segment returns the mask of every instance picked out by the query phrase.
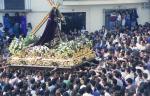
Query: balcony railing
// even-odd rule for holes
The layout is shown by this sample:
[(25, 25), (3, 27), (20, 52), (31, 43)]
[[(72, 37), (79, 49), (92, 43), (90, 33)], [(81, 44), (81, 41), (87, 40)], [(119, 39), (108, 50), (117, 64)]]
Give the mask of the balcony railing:
[(5, 4), (4, 0), (0, 0), (0, 12), (30, 12), (31, 10), (31, 0), (24, 0), (25, 8), (20, 10), (21, 9), (7, 9), (5, 8)]

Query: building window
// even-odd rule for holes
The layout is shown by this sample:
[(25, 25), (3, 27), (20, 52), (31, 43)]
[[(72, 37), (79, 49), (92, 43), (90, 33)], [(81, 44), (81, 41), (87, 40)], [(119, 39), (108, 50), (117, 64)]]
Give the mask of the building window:
[(4, 0), (5, 10), (24, 10), (25, 8), (25, 0)]

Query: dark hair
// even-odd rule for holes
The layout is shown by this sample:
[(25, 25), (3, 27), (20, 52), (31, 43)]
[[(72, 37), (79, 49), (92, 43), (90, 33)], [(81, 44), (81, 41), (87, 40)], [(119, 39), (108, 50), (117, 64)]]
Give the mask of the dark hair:
[(31, 23), (27, 23), (27, 26), (31, 28), (32, 30), (32, 24)]
[(106, 82), (107, 82), (107, 78), (106, 77), (102, 77), (102, 80)]
[(31, 89), (34, 90), (36, 89), (36, 85), (35, 84), (31, 86)]
[(113, 77), (113, 76), (110, 72), (108, 75), (109, 80), (110, 79), (114, 78)]
[(5, 17), (9, 17), (9, 14), (7, 13), (6, 12)]
[(115, 71), (115, 77), (119, 78), (120, 76), (121, 78), (121, 73), (117, 71)]
[(92, 86), (95, 86), (96, 85), (96, 81), (95, 80), (91, 80), (90, 82)]
[(35, 79), (33, 77), (31, 80), (30, 78), (30, 83), (33, 84), (35, 83)]
[(45, 90), (46, 89), (46, 85), (47, 84), (43, 83), (41, 84), (41, 88)]
[(70, 90), (74, 89), (73, 88), (73, 84), (70, 84), (69, 87)]
[(106, 73), (106, 69), (104, 68), (102, 68), (102, 71), (105, 75)]
[(86, 92), (88, 93), (92, 93), (91, 85), (88, 84), (86, 87)]
[(69, 76), (68, 74), (64, 74), (64, 79), (67, 80), (68, 80)]
[(0, 23), (1, 26), (4, 24)]
[(79, 89), (79, 94), (82, 95), (83, 95), (84, 91), (85, 93), (86, 88), (84, 87), (81, 89)]
[(75, 83), (78, 84), (80, 84), (80, 79), (76, 78), (78, 79), (75, 79)]
[(52, 79), (51, 84), (54, 85), (56, 84), (56, 79)]
[(87, 85), (89, 81), (90, 80), (86, 77), (84, 77), (84, 84)]
[(130, 84), (134, 83), (132, 82), (134, 81), (130, 78), (129, 77), (126, 81)]
[(67, 87), (65, 83), (62, 83), (61, 86), (61, 88), (66, 89), (66, 87)]
[(117, 85), (117, 80), (116, 79), (112, 79), (113, 84), (116, 85)]
[(148, 78), (148, 74), (147, 73), (143, 73), (143, 76), (146, 80)]
[(138, 74), (140, 78), (141, 77), (144, 75), (141, 73)]
[(62, 96), (69, 96), (68, 92), (64, 92)]
[(126, 68), (126, 70), (129, 74), (131, 72), (131, 68)]

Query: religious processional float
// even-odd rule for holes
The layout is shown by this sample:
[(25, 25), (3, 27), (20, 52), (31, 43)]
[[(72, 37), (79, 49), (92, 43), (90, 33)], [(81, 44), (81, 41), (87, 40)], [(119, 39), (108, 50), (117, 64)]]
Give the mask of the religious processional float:
[[(25, 38), (20, 37), (19, 39), (15, 38), (14, 39), (11, 43), (9, 47), (9, 48), (11, 55), (8, 61), (9, 64), (22, 65), (27, 66), (25, 65), (40, 66), (51, 66), (68, 67), (72, 67), (82, 63), (84, 58), (84, 60), (89, 60), (95, 57), (93, 50), (92, 52), (92, 41), (83, 36), (81, 36), (77, 38), (74, 40), (69, 41), (65, 41), (61, 40), (61, 36), (58, 23), (64, 20), (63, 15), (59, 12), (58, 8), (61, 4), (60, 1), (56, 0), (57, 2), (52, 1), (54, 0), (48, 0), (50, 5), (53, 6), (53, 7), (50, 13), (44, 17), (44, 18), (33, 30), (30, 35), (29, 35)], [(37, 38), (37, 36), (35, 34), (41, 27), (47, 20), (47, 24), (42, 36), (39, 38)]]

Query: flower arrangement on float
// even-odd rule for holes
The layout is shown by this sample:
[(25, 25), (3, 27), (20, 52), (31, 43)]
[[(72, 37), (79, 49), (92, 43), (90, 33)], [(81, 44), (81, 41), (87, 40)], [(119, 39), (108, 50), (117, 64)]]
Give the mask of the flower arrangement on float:
[(86, 38), (81, 36), (81, 37), (75, 39), (77, 40), (73, 40), (65, 42), (60, 42), (60, 44), (55, 48), (50, 48), (45, 45), (41, 46), (37, 46), (29, 47), (26, 46), (32, 43), (30, 42), (33, 42), (30, 38), (26, 40), (25, 41), (22, 37), (18, 39), (14, 38), (14, 39), (10, 45), (9, 48), (11, 54), (12, 54), (8, 62), (10, 64), (17, 64), (30, 65), (47, 66), (53, 66), (53, 63), (55, 63), (59, 65), (60, 66), (64, 66), (62, 67), (69, 66), (74, 66), (74, 65), (82, 63), (82, 59), (86, 57), (87, 60), (94, 57), (95, 56), (92, 49), (91, 50), (92, 45), (92, 41)]

